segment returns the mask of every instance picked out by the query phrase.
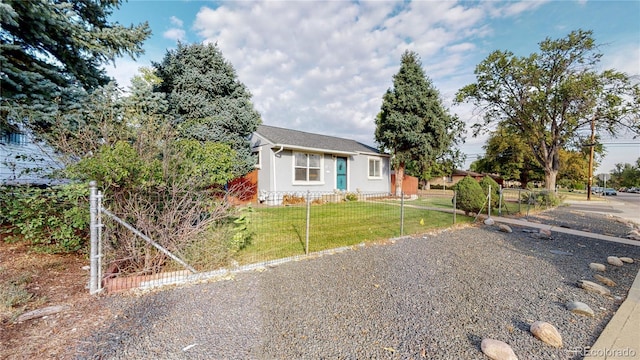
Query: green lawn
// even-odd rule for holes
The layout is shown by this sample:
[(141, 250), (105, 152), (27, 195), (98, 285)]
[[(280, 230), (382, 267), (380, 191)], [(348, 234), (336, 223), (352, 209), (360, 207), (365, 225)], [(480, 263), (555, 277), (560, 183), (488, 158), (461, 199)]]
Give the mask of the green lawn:
[[(353, 202), (330, 203), (310, 206), (309, 245), (309, 252), (313, 252), (371, 241), (386, 239), (400, 236), (400, 210), (399, 202), (391, 203), (380, 203), (355, 201)], [(303, 205), (299, 206), (257, 207), (250, 215), (249, 229), (253, 234), (251, 245), (237, 253), (234, 257), (239, 263), (244, 264), (305, 254), (307, 208)], [(404, 214), (404, 234), (414, 234), (428, 231), (435, 228), (444, 228), (453, 225), (453, 215), (449, 213), (405, 207)], [(457, 215), (456, 223), (470, 222), (473, 218)]]

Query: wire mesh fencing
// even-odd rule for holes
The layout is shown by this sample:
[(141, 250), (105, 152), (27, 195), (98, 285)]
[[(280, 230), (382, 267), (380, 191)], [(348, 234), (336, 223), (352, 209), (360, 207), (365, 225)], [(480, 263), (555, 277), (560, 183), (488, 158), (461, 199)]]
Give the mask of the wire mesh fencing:
[[(92, 222), (91, 279), (90, 288), (92, 293), (150, 287), (172, 283), (195, 281), (210, 277), (223, 276), (232, 271), (243, 270), (369, 242), (374, 242), (449, 226), (455, 222), (451, 193), (424, 197), (412, 196), (393, 197), (386, 193), (340, 192), (260, 192), (257, 202), (242, 204), (229, 200), (233, 197), (218, 196), (208, 201), (184, 200), (197, 195), (172, 194), (181, 201), (160, 196), (151, 200), (128, 199), (126, 205), (116, 205), (92, 186), (91, 204)], [(195, 210), (184, 207), (185, 202), (200, 208)]]

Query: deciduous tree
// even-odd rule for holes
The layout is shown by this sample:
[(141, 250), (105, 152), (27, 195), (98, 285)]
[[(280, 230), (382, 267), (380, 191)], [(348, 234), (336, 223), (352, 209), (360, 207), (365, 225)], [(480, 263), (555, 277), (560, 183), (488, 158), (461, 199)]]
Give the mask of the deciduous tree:
[(476, 135), (489, 129), (497, 123), (505, 124), (516, 130), (544, 171), (546, 188), (554, 190), (560, 163), (560, 149), (579, 135), (579, 131), (589, 127), (592, 122), (597, 132), (608, 132), (612, 137), (624, 129), (640, 134), (640, 85), (633, 83), (627, 74), (611, 70), (597, 71), (601, 55), (590, 31), (577, 30), (570, 33), (566, 38), (554, 40), (548, 38), (540, 43), (540, 52), (521, 58), (508, 51), (494, 51), (475, 68), (476, 82), (460, 89), (456, 97), (457, 102), (470, 101), (484, 113), (483, 121), (474, 124)]

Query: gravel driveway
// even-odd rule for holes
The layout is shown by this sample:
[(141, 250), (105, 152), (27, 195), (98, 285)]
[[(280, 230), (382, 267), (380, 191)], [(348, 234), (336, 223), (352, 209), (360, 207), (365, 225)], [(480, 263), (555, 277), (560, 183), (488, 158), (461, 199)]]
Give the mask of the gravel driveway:
[[(520, 359), (580, 359), (580, 355), (570, 351), (592, 345), (624, 298), (640, 267), (640, 248), (554, 232), (551, 239), (540, 239), (516, 226), (513, 233), (501, 233), (497, 228), (478, 225), (365, 246), (336, 254), (288, 263), (258, 271), (236, 274), (231, 279), (150, 293), (143, 296), (110, 296), (102, 299), (109, 310), (117, 315), (106, 328), (99, 329), (78, 352), (78, 359), (448, 359), (487, 359), (480, 350), (481, 339), (488, 337), (509, 343)], [(623, 235), (630, 231), (626, 225), (606, 217), (559, 208), (528, 219), (581, 230), (580, 223), (593, 232)], [(582, 279), (594, 281), (590, 262), (605, 263), (609, 255), (632, 257), (636, 262), (619, 268), (608, 265), (605, 275), (618, 283), (609, 297), (587, 292), (577, 287), (576, 282)], [(534, 338), (528, 331), (530, 324), (538, 320), (546, 321), (556, 326), (563, 338), (564, 347), (556, 349)], [(595, 311), (595, 318), (570, 313), (564, 304), (574, 300), (584, 302)]]

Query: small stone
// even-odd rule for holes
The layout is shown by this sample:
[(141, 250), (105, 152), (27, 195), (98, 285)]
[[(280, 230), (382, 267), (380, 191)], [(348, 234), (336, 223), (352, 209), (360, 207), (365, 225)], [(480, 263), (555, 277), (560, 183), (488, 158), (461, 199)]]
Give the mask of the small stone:
[(572, 301), (572, 302), (567, 303), (566, 307), (570, 312), (578, 314), (592, 317), (594, 316), (594, 312), (587, 304), (580, 302), (576, 301)]
[(546, 229), (540, 229), (538, 233), (542, 235), (550, 238), (552, 234), (550, 230)]
[(596, 271), (600, 271), (602, 272), (606, 271), (606, 267), (604, 264), (596, 263), (590, 263), (589, 266), (589, 268)]
[(493, 360), (516, 360), (518, 359), (513, 350), (509, 345), (504, 342), (498, 340), (486, 338), (481, 341), (481, 349), (484, 354)]
[(595, 273), (594, 278), (603, 284), (607, 286), (613, 287), (617, 286), (616, 282), (609, 278)]
[(622, 262), (631, 264), (635, 262), (634, 261), (632, 258), (628, 257), (621, 257), (619, 258)]
[(530, 330), (533, 335), (537, 338), (546, 343), (554, 347), (558, 348), (562, 347), (562, 338), (558, 331), (554, 326), (549, 323), (541, 321), (536, 321), (531, 325)]
[(502, 224), (499, 226), (499, 230), (503, 232), (510, 233), (514, 232), (513, 231), (508, 225)]
[(623, 266), (623, 263), (618, 257), (614, 256), (610, 256), (607, 258), (607, 262), (612, 265), (617, 266)]
[(493, 219), (489, 218), (488, 218), (484, 220), (484, 224), (487, 225), (494, 225), (494, 223), (495, 223)]
[(594, 292), (603, 295), (610, 295), (610, 290), (607, 288), (603, 286), (590, 281), (584, 280), (579, 280), (577, 283), (579, 287), (583, 288), (584, 290)]

